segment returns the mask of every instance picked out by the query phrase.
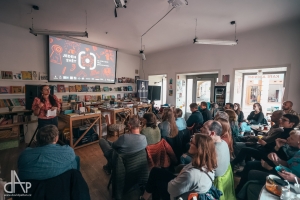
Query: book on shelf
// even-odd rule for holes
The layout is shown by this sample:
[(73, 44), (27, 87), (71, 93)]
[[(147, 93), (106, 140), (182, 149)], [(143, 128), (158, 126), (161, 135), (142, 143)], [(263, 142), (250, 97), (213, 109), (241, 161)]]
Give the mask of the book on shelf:
[(128, 91), (128, 87), (126, 86), (124, 86), (123, 89), (123, 91)]
[(87, 85), (81, 85), (81, 92), (88, 92), (88, 88)]
[(1, 78), (4, 79), (13, 79), (13, 75), (12, 71), (1, 71)]
[(82, 90), (82, 86), (80, 85), (75, 85), (76, 92), (81, 92)]
[(132, 93), (128, 93), (128, 98), (131, 99), (132, 99)]
[(40, 80), (48, 80), (48, 75), (45, 73), (40, 72), (40, 78), (39, 76)]
[(62, 95), (62, 102), (68, 102), (69, 100), (69, 96), (67, 95)]
[(22, 93), (22, 86), (11, 86), (10, 91), (11, 89), (11, 93)]
[(0, 86), (0, 94), (6, 94), (10, 93), (10, 87), (6, 86)]
[(84, 102), (85, 100), (85, 96), (83, 95), (78, 95), (77, 97), (77, 101), (80, 102)]
[(76, 90), (75, 86), (69, 86), (69, 92), (76, 92)]
[(133, 90), (132, 86), (128, 86), (128, 91), (133, 91)]
[(32, 80), (38, 80), (39, 79), (37, 71), (32, 71)]
[(121, 94), (117, 94), (117, 100), (121, 100)]
[(13, 79), (18, 80), (22, 80), (22, 74), (20, 73), (14, 73), (13, 75)]
[(103, 87), (103, 91), (108, 92), (109, 90), (109, 88), (107, 87)]
[(97, 95), (96, 97), (96, 101), (99, 102), (101, 101), (101, 95)]
[(100, 85), (95, 85), (94, 91), (96, 92), (100, 92), (101, 90)]
[(65, 92), (65, 86), (63, 85), (57, 85), (57, 92)]
[(32, 80), (32, 71), (21, 71), (22, 76), (22, 80)]
[(85, 102), (90, 102), (91, 100), (91, 95), (85, 95)]
[(69, 97), (69, 101), (72, 102), (78, 101), (77, 100), (77, 95), (75, 94), (70, 94)]

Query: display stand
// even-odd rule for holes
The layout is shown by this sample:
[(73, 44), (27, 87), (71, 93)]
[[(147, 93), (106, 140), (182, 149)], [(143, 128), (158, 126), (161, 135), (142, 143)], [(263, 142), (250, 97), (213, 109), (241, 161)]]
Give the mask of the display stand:
[[(93, 114), (84, 114), (76, 116), (63, 115), (59, 115), (58, 118), (61, 120), (66, 122), (67, 124), (66, 126), (69, 128), (70, 132), (70, 146), (75, 149), (79, 148), (92, 144), (97, 143), (102, 136), (101, 119), (101, 113), (97, 113)], [(86, 121), (90, 124), (90, 125), (86, 131), (73, 143), (73, 122), (79, 120), (81, 120), (81, 122)], [(88, 132), (92, 127), (97, 133), (93, 126), (98, 122), (99, 126), (98, 132), (99, 130), (99, 135), (98, 140), (85, 144), (78, 146), (77, 146), (78, 144), (81, 140)], [(95, 120), (91, 124), (90, 120), (93, 119)]]

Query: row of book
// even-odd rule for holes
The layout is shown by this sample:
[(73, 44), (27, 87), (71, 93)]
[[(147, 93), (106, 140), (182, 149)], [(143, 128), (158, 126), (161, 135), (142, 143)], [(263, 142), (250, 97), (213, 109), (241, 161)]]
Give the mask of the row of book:
[(0, 86), (0, 94), (4, 94), (15, 93), (21, 93), (25, 92), (25, 87), (23, 86)]
[(16, 98), (14, 99), (0, 99), (0, 108), (6, 107), (17, 106), (25, 106), (25, 98)]
[(22, 113), (14, 115), (9, 115), (1, 116), (0, 119), (0, 126), (3, 125), (13, 124), (18, 123), (27, 122), (31, 121), (31, 117), (30, 115), (26, 116), (20, 114)]
[(117, 96), (113, 95), (104, 95), (106, 94), (98, 95), (80, 95), (74, 94), (66, 95), (62, 95), (62, 98), (59, 100), (62, 102), (100, 102), (101, 100), (105, 100), (114, 99), (121, 100), (122, 98), (125, 99), (129, 99), (136, 98), (136, 93), (124, 93), (123, 96), (123, 98), (121, 94), (117, 94)]
[(58, 85), (53, 85), (54, 87), (54, 92), (98, 92), (105, 91), (103, 92), (116, 91), (133, 91), (133, 87), (132, 86), (114, 87), (115, 88), (105, 87), (101, 88), (100, 85), (91, 86), (85, 85), (76, 85), (72, 86)]
[(48, 80), (48, 75), (45, 73), (39, 73), (36, 71), (23, 71), (16, 73), (11, 72), (13, 71), (1, 71), (1, 79), (6, 79), (23, 80)]

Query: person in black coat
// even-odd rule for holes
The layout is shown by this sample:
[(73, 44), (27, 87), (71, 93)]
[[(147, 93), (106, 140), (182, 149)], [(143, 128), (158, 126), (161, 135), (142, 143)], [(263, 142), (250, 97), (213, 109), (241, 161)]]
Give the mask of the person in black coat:
[(204, 123), (209, 120), (212, 120), (212, 116), (211, 113), (207, 108), (207, 103), (205, 102), (201, 102), (200, 106), (201, 110), (201, 113), (203, 117), (203, 123)]
[(201, 113), (198, 109), (198, 105), (195, 103), (191, 103), (190, 105), (190, 109), (192, 113), (186, 122), (187, 126), (188, 127), (192, 127), (192, 126), (197, 124), (198, 125), (202, 125), (203, 123), (203, 117)]
[(254, 103), (253, 107), (253, 111), (248, 115), (247, 120), (249, 124), (263, 124), (264, 120), (264, 115), (262, 111), (262, 105), (261, 107), (260, 103)]

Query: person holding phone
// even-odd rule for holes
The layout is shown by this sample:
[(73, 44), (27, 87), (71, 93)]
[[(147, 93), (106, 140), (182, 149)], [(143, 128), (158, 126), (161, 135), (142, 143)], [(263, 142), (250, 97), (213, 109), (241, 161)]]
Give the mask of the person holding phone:
[(54, 125), (58, 128), (58, 120), (57, 116), (47, 116), (48, 109), (52, 111), (56, 110), (56, 113), (59, 113), (61, 107), (60, 103), (58, 99), (55, 95), (51, 95), (50, 93), (50, 89), (49, 85), (42, 85), (40, 88), (41, 96), (39, 97), (35, 97), (34, 101), (32, 105), (32, 108), (34, 115), (38, 116), (38, 128), (41, 128), (47, 125)]

